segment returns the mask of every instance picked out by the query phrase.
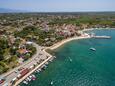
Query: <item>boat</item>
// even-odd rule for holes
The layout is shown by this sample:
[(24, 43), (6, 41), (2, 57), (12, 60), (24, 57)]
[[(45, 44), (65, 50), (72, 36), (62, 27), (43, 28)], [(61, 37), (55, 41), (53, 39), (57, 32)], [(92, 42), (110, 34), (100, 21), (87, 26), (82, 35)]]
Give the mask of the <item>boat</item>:
[(23, 83), (27, 85), (28, 83), (28, 82), (24, 80)]
[(27, 77), (27, 80), (30, 81), (31, 81), (31, 78)]
[(37, 73), (37, 70), (35, 70), (35, 73)]
[(37, 70), (35, 70), (39, 73), (41, 71)]
[(45, 65), (48, 65), (50, 63), (46, 62)]
[(32, 74), (32, 80), (36, 80), (36, 76)]
[(28, 81), (27, 77), (25, 80), (26, 81)]
[(42, 70), (44, 70), (48, 67), (45, 65), (44, 65), (42, 66)]
[(45, 68), (47, 68), (47, 65), (44, 65)]
[(32, 75), (30, 75), (29, 77), (31, 80), (32, 76)]
[(53, 81), (52, 80), (50, 84), (53, 85)]
[(37, 68), (36, 73), (39, 73), (41, 70), (42, 69), (38, 69)]
[(91, 49), (89, 50), (96, 51), (96, 49), (92, 47), (93, 48), (89, 48)]
[(33, 74), (30, 76), (35, 77), (37, 77)]
[(56, 58), (56, 56), (52, 56), (55, 58)]
[(31, 74), (33, 75), (31, 75), (28, 77), (32, 80), (35, 80), (36, 79), (35, 75)]
[(72, 62), (72, 59), (69, 57), (70, 62)]

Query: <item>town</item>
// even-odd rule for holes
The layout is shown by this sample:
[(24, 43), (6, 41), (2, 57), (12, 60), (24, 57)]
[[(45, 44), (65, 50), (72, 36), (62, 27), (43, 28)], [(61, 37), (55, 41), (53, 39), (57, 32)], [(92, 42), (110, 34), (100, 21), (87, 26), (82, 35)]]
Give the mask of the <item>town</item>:
[[(12, 13), (0, 14), (0, 73), (2, 77), (0, 80), (0, 85), (5, 82), (10, 82), (11, 86), (13, 85), (11, 84), (15, 84), (15, 80), (16, 80), (15, 76), (19, 75), (18, 79), (22, 78), (24, 76), (30, 71), (36, 67), (36, 64), (40, 64), (42, 62), (46, 60), (44, 59), (52, 60), (49, 58), (50, 56), (51, 55), (43, 53), (44, 47), (49, 47), (65, 39), (78, 36), (78, 37), (82, 35), (82, 30), (86, 29), (97, 28), (115, 28), (115, 13), (109, 12), (111, 13), (105, 13), (101, 12), (103, 13)], [(11, 76), (9, 74), (13, 72), (15, 74), (11, 74), (14, 76), (13, 81), (11, 80), (12, 81), (9, 80)], [(26, 71), (23, 76), (18, 74), (24, 71)], [(6, 77), (9, 76), (6, 80), (5, 77)], [(25, 69), (29, 67), (31, 68), (27, 69)], [(27, 65), (24, 64), (28, 63), (27, 64)]]

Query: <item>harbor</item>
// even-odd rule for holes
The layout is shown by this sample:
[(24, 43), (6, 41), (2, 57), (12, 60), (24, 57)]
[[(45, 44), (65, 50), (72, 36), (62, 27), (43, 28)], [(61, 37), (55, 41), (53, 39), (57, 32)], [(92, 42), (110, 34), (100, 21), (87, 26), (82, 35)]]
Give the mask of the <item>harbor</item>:
[[(84, 39), (89, 38), (91, 37), (88, 35), (84, 35), (80, 37), (75, 37), (64, 40), (63, 41), (56, 44), (55, 43), (55, 47), (54, 45), (50, 47), (42, 48), (38, 55), (40, 54), (41, 56), (40, 55), (41, 59), (41, 60), (36, 63), (36, 62), (32, 65), (28, 68), (30, 69), (27, 68), (26, 70), (27, 72), (22, 76), (24, 77), (17, 78), (17, 77), (12, 81), (14, 82), (10, 82), (14, 85), (12, 86), (16, 86), (19, 85), (22, 81), (24, 84), (28, 84), (27, 79), (30, 75), (31, 76), (32, 73), (41, 71), (42, 70), (46, 70), (44, 69), (48, 66), (46, 66), (50, 61), (51, 63), (53, 59), (57, 57), (55, 56), (53, 56), (46, 52), (47, 49), (51, 49), (51, 50), (55, 49), (60, 46), (68, 42), (69, 41), (80, 39)], [(71, 58), (70, 61), (72, 62)], [(38, 60), (36, 59), (35, 59), (36, 61)], [(30, 71), (27, 71), (28, 70)]]
[[(31, 67), (30, 70), (31, 68), (30, 72), (29, 72), (26, 74), (21, 78), (17, 81), (15, 81), (17, 82), (13, 85), (16, 86), (23, 81), (24, 84), (28, 84), (28, 79), (29, 81), (31, 81), (32, 78), (31, 78), (30, 77), (31, 77), (31, 74), (35, 72), (40, 72), (40, 71), (45, 69), (47, 66), (46, 65), (54, 59), (54, 56), (49, 55), (46, 60), (43, 60), (43, 62), (39, 64), (36, 65), (36, 67)], [(30, 80), (29, 79), (29, 77), (30, 79)], [(35, 78), (34, 77), (34, 79), (35, 79)], [(25, 80), (26, 80), (26, 81), (25, 82)]]
[(53, 59), (57, 57), (53, 56), (46, 52), (47, 48), (42, 47), (36, 44), (37, 43), (32, 43), (34, 47), (35, 46), (37, 50), (37, 51), (35, 55), (29, 60), (23, 64), (16, 68), (10, 71), (5, 75), (0, 77), (0, 78), (3, 77), (2, 79), (4, 80), (3, 84), (0, 85), (1, 86), (18, 86), (18, 84), (20, 84), (22, 82), (26, 84), (28, 84), (27, 79), (30, 83), (30, 81), (37, 79), (36, 78), (33, 74), (34, 72), (44, 70), (47, 66), (49, 63), (50, 61), (51, 63)]

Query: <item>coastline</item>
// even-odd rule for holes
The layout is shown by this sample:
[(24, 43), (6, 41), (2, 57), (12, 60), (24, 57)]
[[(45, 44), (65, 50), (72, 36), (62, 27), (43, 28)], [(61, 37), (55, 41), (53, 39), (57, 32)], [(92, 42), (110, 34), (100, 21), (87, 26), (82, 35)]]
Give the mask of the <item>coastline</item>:
[(18, 86), (21, 82), (34, 72), (36, 70), (46, 63), (47, 62), (53, 57), (51, 56), (48, 58), (40, 64), (27, 74), (19, 80), (16, 82), (14, 86)]
[(17, 86), (30, 75), (33, 73), (34, 73), (34, 71), (38, 69), (51, 59), (53, 58), (53, 56), (45, 51), (47, 48), (46, 48), (43, 50), (44, 54), (48, 55), (49, 57), (43, 61), (43, 62), (38, 65), (32, 70), (23, 77), (17, 81), (14, 85), (15, 86)]
[(54, 50), (68, 42), (75, 40), (83, 39), (92, 38), (86, 33), (85, 32), (86, 31), (99, 30), (115, 30), (115, 28), (93, 28), (89, 29), (85, 29), (80, 32), (83, 32), (88, 36), (77, 36), (65, 39), (49, 47), (46, 48), (49, 49)]
[(48, 49), (54, 50), (55, 49), (63, 45), (68, 42), (72, 41), (73, 40), (83, 39), (92, 38), (90, 36), (86, 36), (82, 37), (81, 36), (79, 37), (75, 36), (77, 37), (74, 37), (62, 40), (62, 41), (57, 43), (50, 47), (45, 47), (43, 50), (44, 54), (48, 55), (49, 57), (37, 66), (31, 71), (26, 75), (16, 82), (14, 86), (17, 86), (19, 84), (26, 78), (36, 70), (39, 68), (51, 59), (53, 58), (53, 56), (47, 52), (45, 51)]
[(17, 82), (13, 85), (16, 86), (19, 84), (31, 74), (36, 70), (38, 69), (51, 59), (53, 59), (53, 56), (45, 50), (49, 49), (53, 50), (65, 44), (66, 43), (74, 40), (83, 39), (92, 38), (88, 35), (86, 36), (76, 36), (71, 38), (65, 39), (49, 47), (45, 47), (43, 50), (44, 54), (50, 56), (48, 58), (43, 61), (43, 62), (36, 66), (36, 67), (23, 77), (17, 81), (15, 81)]
[[(82, 34), (82, 36), (77, 36), (65, 39), (59, 42), (58, 42), (55, 44), (49, 47), (44, 47), (44, 49), (42, 50), (44, 54), (45, 55), (49, 57), (47, 58), (42, 62), (39, 64), (32, 70), (26, 75), (17, 81), (16, 82), (14, 86), (17, 86), (19, 84), (31, 74), (37, 69), (38, 69), (51, 59), (53, 59), (53, 56), (45, 50), (49, 49), (54, 50), (58, 48), (68, 42), (75, 40), (84, 39), (91, 38), (87, 33), (83, 33), (85, 34)], [(101, 30), (99, 28), (95, 28), (97, 29), (93, 28), (91, 29), (85, 29), (85, 31), (96, 30)], [(80, 31), (83, 32), (84, 32), (84, 30)]]
[(83, 36), (85, 37), (82, 36), (78, 37), (79, 36), (73, 37), (71, 38), (65, 39), (55, 44), (50, 47), (46, 48), (49, 49), (53, 50), (63, 45), (68, 42), (72, 41), (73, 40), (83, 39), (92, 38), (89, 36)]
[(115, 28), (111, 28), (107, 27), (109, 28), (96, 28), (86, 29), (82, 30), (83, 32), (87, 31), (98, 30), (115, 30)]

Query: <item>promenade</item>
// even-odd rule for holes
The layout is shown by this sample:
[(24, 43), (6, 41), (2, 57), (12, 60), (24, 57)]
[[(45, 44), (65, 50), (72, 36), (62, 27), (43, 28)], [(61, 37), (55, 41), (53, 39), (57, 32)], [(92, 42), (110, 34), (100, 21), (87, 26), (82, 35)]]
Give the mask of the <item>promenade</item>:
[[(35, 43), (31, 43), (34, 45), (32, 46), (35, 46), (37, 51), (35, 55), (30, 59), (29, 60), (18, 67), (17, 67), (10, 71), (0, 76), (1, 77), (5, 77), (6, 81), (5, 79), (5, 82), (1, 85), (0, 86), (2, 86), (6, 83), (8, 83), (8, 86), (10, 86), (12, 79), (16, 78), (17, 76), (18, 75), (19, 75), (21, 71), (18, 71), (18, 69), (23, 68), (29, 68), (35, 64), (35, 63), (39, 63), (35, 68), (30, 71), (28, 72), (30, 73), (28, 73), (20, 79), (16, 81), (16, 83), (12, 86), (16, 86), (20, 83), (27, 77), (31, 74), (37, 69), (39, 68), (47, 62), (52, 58), (52, 55), (51, 55), (44, 50), (49, 49), (53, 50), (68, 42), (73, 40), (82, 39), (91, 38), (89, 35), (85, 36), (87, 35), (82, 35), (84, 36), (76, 37), (78, 36), (70, 38), (63, 40), (62, 41), (57, 43), (50, 47), (46, 47), (46, 48), (40, 46)], [(16, 71), (18, 72), (15, 72)]]
[(46, 52), (42, 50), (44, 48), (40, 46), (35, 43), (32, 43), (33, 46), (36, 47), (37, 52), (35, 53), (37, 54), (33, 55), (33, 57), (19, 66), (4, 74), (0, 75), (0, 77), (4, 77), (5, 79), (4, 83), (2, 84), (0, 84), (0, 86), (2, 86), (7, 83), (9, 86), (10, 86), (10, 82), (12, 81), (13, 78), (14, 80), (15, 76), (16, 78), (18, 74), (19, 75), (21, 71), (18, 71), (18, 69), (23, 68), (30, 68), (30, 66), (31, 66), (38, 62), (39, 64), (40, 60), (46, 60), (47, 61), (46, 57), (47, 59), (47, 56), (51, 57), (48, 53), (44, 53)]

